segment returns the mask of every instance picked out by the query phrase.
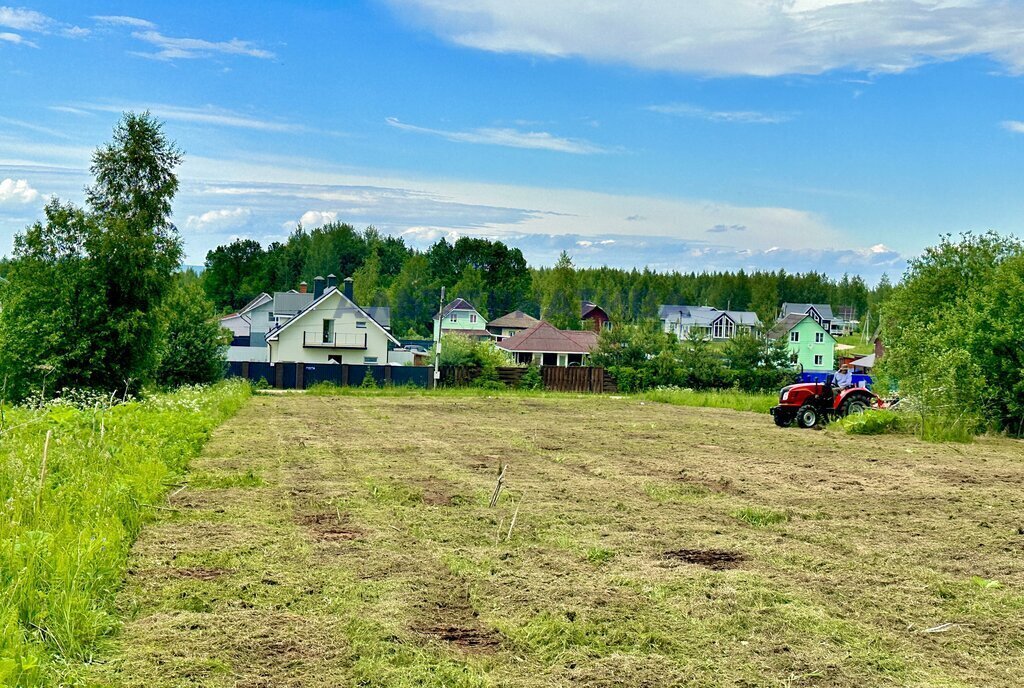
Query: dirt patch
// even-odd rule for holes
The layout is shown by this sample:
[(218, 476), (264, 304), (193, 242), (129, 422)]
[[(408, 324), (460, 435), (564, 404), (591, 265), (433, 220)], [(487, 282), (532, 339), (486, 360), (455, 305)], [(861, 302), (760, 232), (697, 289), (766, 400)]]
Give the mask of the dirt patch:
[(450, 506), (461, 501), (457, 494), (457, 485), (448, 481), (436, 478), (431, 478), (416, 483), (416, 485), (421, 491), (421, 502), (426, 505), (435, 506)]
[(737, 568), (740, 564), (749, 559), (747, 555), (741, 553), (724, 550), (680, 549), (663, 553), (665, 559), (682, 561), (686, 563), (704, 566), (714, 570), (723, 570)]
[(739, 494), (743, 492), (735, 486), (730, 478), (720, 476), (713, 478), (709, 476), (705, 476), (690, 474), (685, 471), (680, 471), (677, 477), (678, 480), (688, 484), (698, 486), (712, 492), (723, 494)]
[(497, 633), (477, 627), (469, 627), (449, 625), (438, 625), (434, 626), (422, 626), (414, 629), (417, 633), (440, 640), (466, 651), (488, 652), (496, 650), (500, 644), (500, 638)]
[(365, 535), (363, 530), (349, 523), (344, 515), (340, 516), (335, 512), (320, 512), (322, 513), (309, 514), (301, 516), (296, 519), (299, 524), (307, 528), (311, 535), (317, 539), (327, 541), (334, 541), (357, 540)]

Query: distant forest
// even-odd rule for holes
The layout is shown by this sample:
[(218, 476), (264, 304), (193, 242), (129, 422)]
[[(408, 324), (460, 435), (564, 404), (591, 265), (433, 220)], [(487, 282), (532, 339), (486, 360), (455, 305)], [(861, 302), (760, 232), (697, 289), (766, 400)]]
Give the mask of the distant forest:
[(311, 286), (315, 276), (353, 277), (356, 301), (361, 305), (392, 307), (392, 329), (400, 336), (425, 335), (438, 308), (441, 286), (445, 287), (448, 299), (461, 297), (471, 302), (489, 319), (519, 309), (563, 327), (575, 325), (570, 314), (556, 311), (556, 304), (586, 300), (599, 304), (617, 321), (633, 321), (656, 317), (658, 304), (708, 305), (723, 309), (756, 311), (764, 322), (773, 321), (782, 302), (811, 302), (852, 307), (859, 317), (876, 312), (893, 288), (887, 275), (872, 289), (857, 275), (844, 275), (838, 280), (817, 272), (790, 274), (784, 271), (659, 273), (648, 269), (574, 268), (566, 254), (555, 267), (530, 268), (519, 249), (488, 239), (460, 238), (452, 244), (442, 239), (423, 252), (407, 246), (402, 238), (383, 235), (373, 227), (360, 231), (345, 223), (333, 223), (308, 231), (299, 226), (284, 242), (274, 242), (265, 248), (255, 240), (239, 239), (208, 252), (201, 282), (219, 311), (228, 312), (239, 309), (260, 293), (295, 289), (303, 280)]

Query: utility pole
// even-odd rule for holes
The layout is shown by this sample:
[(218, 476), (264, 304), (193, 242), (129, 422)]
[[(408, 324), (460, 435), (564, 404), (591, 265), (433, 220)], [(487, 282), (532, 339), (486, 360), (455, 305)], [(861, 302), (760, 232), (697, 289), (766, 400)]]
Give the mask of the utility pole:
[(440, 298), (437, 322), (437, 330), (435, 339), (434, 374), (434, 384), (436, 389), (440, 376), (439, 360), (441, 351), (441, 337), (443, 321), (443, 313), (445, 298), (445, 287), (441, 286)]

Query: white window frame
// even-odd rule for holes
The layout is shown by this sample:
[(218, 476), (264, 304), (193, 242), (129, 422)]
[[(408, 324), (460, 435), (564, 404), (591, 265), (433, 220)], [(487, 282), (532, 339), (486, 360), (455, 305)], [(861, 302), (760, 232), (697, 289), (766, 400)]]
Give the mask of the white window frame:
[(713, 330), (712, 334), (713, 338), (718, 339), (723, 338), (723, 324), (722, 320), (717, 320), (713, 325)]
[(819, 332), (815, 333), (815, 343), (824, 343), (824, 333), (822, 332)]
[(801, 334), (797, 331), (791, 331), (789, 341), (793, 343), (799, 343), (800, 339), (799, 338), (799, 334)]
[(816, 366), (820, 366), (824, 365), (824, 356), (822, 355), (815, 355), (814, 358), (814, 365)]
[(367, 365), (374, 364), (378, 363), (378, 356), (364, 356), (363, 363)]
[(356, 321), (356, 328), (364, 329), (368, 326), (367, 325), (366, 321)]
[(470, 315), (469, 319), (470, 323), (476, 323), (477, 321), (477, 315), (475, 314), (470, 314)]
[(456, 312), (452, 312), (450, 315), (449, 322), (454, 323), (458, 321), (458, 317)]
[(725, 320), (725, 338), (730, 339), (734, 336), (735, 332), (735, 324), (730, 320)]

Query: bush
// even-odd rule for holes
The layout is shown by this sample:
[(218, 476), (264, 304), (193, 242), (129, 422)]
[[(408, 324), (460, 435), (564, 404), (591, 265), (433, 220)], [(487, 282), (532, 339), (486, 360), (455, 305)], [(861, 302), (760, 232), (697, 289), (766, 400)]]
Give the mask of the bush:
[(893, 410), (879, 409), (877, 410), (869, 410), (859, 414), (853, 414), (836, 421), (836, 425), (849, 434), (864, 435), (873, 435), (904, 431), (908, 428), (903, 414)]
[(219, 326), (212, 303), (208, 299), (198, 280), (186, 275), (178, 278), (164, 305), (162, 318), (166, 324), (164, 341), (160, 349), (160, 358), (157, 370), (157, 380), (160, 384), (175, 387), (185, 384), (211, 384), (223, 378), (225, 372), (227, 348), (231, 341), (231, 332)]
[(519, 381), (519, 388), (525, 390), (540, 390), (544, 389), (544, 383), (541, 372), (538, 366), (530, 364)]
[(367, 366), (360, 387), (362, 389), (378, 389), (379, 387), (373, 374), (373, 371), (371, 367)]

